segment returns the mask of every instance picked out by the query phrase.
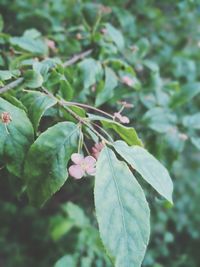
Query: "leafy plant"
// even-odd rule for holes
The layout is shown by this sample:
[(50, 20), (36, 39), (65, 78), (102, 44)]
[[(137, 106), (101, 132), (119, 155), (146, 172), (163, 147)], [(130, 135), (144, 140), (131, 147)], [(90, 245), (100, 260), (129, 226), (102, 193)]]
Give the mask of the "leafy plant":
[[(170, 208), (173, 203), (172, 197), (173, 185), (165, 164), (175, 178), (184, 164), (184, 160), (175, 169), (174, 164), (182, 152), (199, 149), (199, 100), (198, 67), (195, 60), (200, 57), (195, 47), (195, 33), (190, 32), (190, 42), (185, 43), (185, 35), (180, 28), (180, 24), (186, 28), (197, 20), (194, 3), (185, 1), (181, 3), (154, 3), (150, 4), (146, 1), (136, 1), (133, 8), (128, 1), (109, 1), (109, 6), (85, 1), (49, 1), (45, 4), (38, 0), (28, 4), (21, 0), (17, 0), (15, 4), (8, 6), (3, 0), (0, 5), (6, 12), (0, 22), (0, 41), (1, 47), (0, 96), (0, 175), (7, 177), (14, 188), (11, 195), (15, 195), (27, 205), (27, 195), (31, 205), (43, 210), (56, 201), (63, 189), (66, 195), (72, 191), (75, 196), (79, 195), (77, 202), (87, 212), (88, 207), (80, 196), (87, 190), (89, 204), (93, 197), (92, 193), (94, 185), (94, 198), (96, 218), (99, 226), (99, 235), (96, 229), (91, 210), (88, 211), (89, 217), (75, 204), (69, 203), (61, 207), (62, 211), (51, 218), (49, 239), (58, 242), (69, 235), (73, 238), (71, 252), (58, 252), (53, 259), (63, 256), (54, 266), (58, 267), (66, 265), (75, 266), (114, 266), (118, 267), (145, 266), (160, 266), (159, 254), (165, 259), (174, 237), (169, 226), (178, 220)], [(164, 235), (164, 250), (160, 252), (160, 244), (155, 238), (154, 251), (143, 260), (150, 236), (150, 212), (148, 203), (151, 203), (154, 223), (152, 238), (154, 241), (154, 234)], [(169, 23), (168, 10), (177, 15), (173, 25), (174, 31), (167, 28), (173, 26)], [(17, 29), (10, 28), (6, 13), (17, 22)], [(168, 265), (180, 266), (182, 261), (177, 261)], [(190, 11), (195, 13), (194, 19), (188, 15)], [(77, 235), (72, 233), (76, 228), (81, 232)], [(178, 212), (183, 213), (182, 206), (178, 206)], [(176, 31), (180, 33), (179, 39), (174, 35)], [(159, 201), (157, 193), (165, 199)], [(176, 195), (175, 202), (181, 203)], [(87, 177), (95, 176), (94, 180)], [(193, 227), (191, 231), (195, 237)], [(101, 243), (105, 246), (105, 253)], [(111, 261), (107, 259), (106, 252)], [(180, 231), (184, 231), (184, 225)]]

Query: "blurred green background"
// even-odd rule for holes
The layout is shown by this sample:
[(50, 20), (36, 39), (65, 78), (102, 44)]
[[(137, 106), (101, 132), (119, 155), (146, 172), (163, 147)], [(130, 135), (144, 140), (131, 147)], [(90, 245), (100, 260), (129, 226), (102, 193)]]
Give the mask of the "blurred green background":
[[(41, 0), (0, 0), (0, 10), (4, 23), (4, 32), (13, 36), (21, 36), (26, 29), (34, 28), (41, 32), (43, 36), (55, 41), (57, 49), (56, 56), (67, 59), (74, 54), (91, 47), (96, 49), (95, 59), (100, 60), (106, 59), (111, 55), (116, 55), (133, 67), (136, 72), (140, 86), (139, 90), (131, 90), (125, 87), (121, 87), (116, 90), (114, 97), (103, 105), (102, 109), (114, 112), (117, 100), (126, 99), (135, 105), (132, 111), (128, 110), (127, 114), (144, 142), (147, 149), (166, 165), (174, 181), (174, 207), (169, 207), (168, 203), (160, 199), (147, 186), (146, 190), (151, 210), (151, 240), (143, 263), (143, 267), (200, 267), (200, 168), (199, 164), (200, 154), (199, 119), (191, 121), (191, 117), (195, 114), (199, 117), (200, 105), (199, 89), (200, 69), (200, 2), (193, 0), (171, 0), (167, 1), (145, 0), (109, 0), (105, 1)], [(4, 169), (0, 174), (0, 267), (45, 267), (54, 266), (107, 267), (111, 266), (99, 239), (93, 204), (93, 181), (84, 180), (77, 183), (71, 179), (48, 203), (44, 208), (38, 210), (30, 206), (18, 179), (10, 176)], [(105, 22), (111, 23), (121, 32), (127, 48), (122, 52), (115, 52), (115, 46), (103, 44), (99, 34)], [(5, 68), (6, 48), (2, 39), (4, 33), (0, 33), (1, 52), (0, 57), (0, 67)], [(103, 17), (99, 25), (96, 20), (98, 13), (98, 3), (105, 5)], [(76, 100), (93, 103), (87, 94)], [(91, 28), (97, 30), (91, 38)], [(134, 51), (139, 48), (139, 52), (135, 56)]]

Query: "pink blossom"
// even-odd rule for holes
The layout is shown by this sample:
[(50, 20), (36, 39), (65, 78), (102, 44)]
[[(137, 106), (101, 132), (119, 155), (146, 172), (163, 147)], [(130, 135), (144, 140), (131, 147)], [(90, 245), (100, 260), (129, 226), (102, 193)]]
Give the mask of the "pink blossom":
[(106, 28), (103, 28), (99, 31), (104, 35), (106, 35), (108, 32)]
[(122, 123), (126, 124), (130, 122), (129, 118), (125, 116), (122, 116), (119, 112), (115, 112), (117, 113), (114, 113), (114, 119), (116, 119), (116, 118)]
[(94, 157), (90, 156), (85, 157), (82, 155), (78, 153), (74, 153), (73, 155), (72, 153), (71, 159), (74, 164), (69, 167), (69, 171), (70, 175), (76, 179), (80, 179), (84, 176), (89, 175), (95, 175), (96, 167), (95, 169), (96, 160)]
[(101, 141), (100, 143), (96, 143), (92, 148), (92, 154), (94, 157), (94, 158), (98, 159), (99, 155), (101, 151), (104, 147), (104, 145)]
[(50, 49), (54, 52), (56, 52), (57, 49), (56, 48), (55, 42), (53, 40), (47, 39), (47, 45), (49, 48)]
[(123, 76), (122, 78), (122, 82), (126, 85), (131, 87), (132, 85), (133, 87), (134, 82), (135, 81), (128, 76)]
[(9, 124), (12, 120), (12, 118), (9, 112), (3, 112), (1, 115), (1, 119), (4, 124)]

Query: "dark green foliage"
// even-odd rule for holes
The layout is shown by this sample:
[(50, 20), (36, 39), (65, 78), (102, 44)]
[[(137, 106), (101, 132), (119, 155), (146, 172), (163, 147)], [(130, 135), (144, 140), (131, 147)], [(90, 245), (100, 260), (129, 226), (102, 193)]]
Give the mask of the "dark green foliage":
[[(136, 218), (134, 222), (146, 231), (145, 246), (148, 240), (148, 208), (138, 182), (143, 188), (151, 210), (151, 238), (142, 267), (196, 267), (200, 265), (199, 247), (200, 233), (200, 217), (199, 213), (200, 193), (199, 170), (200, 146), (199, 127), (200, 89), (200, 52), (199, 28), (200, 18), (200, 4), (196, 1), (116, 0), (103, 1), (65, 0), (53, 1), (29, 0), (0, 0), (0, 88), (17, 81), (16, 85), (0, 95), (0, 114), (8, 112), (12, 120), (5, 124), (0, 116), (0, 266), (13, 267), (47, 267), (79, 266), (84, 267), (112, 267), (112, 262), (116, 262), (116, 267), (132, 267), (131, 263), (140, 264), (145, 251), (144, 247), (134, 258), (127, 254), (116, 255), (115, 242), (105, 234), (103, 225), (107, 223), (105, 212), (106, 207), (110, 211), (115, 189), (119, 185), (118, 197), (125, 207), (124, 211), (125, 228), (135, 236), (134, 240), (121, 238), (118, 243), (133, 248), (136, 242), (139, 249), (142, 241), (128, 221), (128, 210)], [(113, 158), (111, 165), (102, 153), (98, 165), (95, 194), (97, 215), (102, 241), (97, 230), (97, 221), (94, 215), (93, 192), (94, 182), (93, 178), (85, 178), (79, 181), (68, 178), (67, 165), (73, 152), (77, 152), (81, 145), (83, 132), (85, 143), (90, 151), (93, 144), (102, 138), (96, 135), (93, 129), (97, 130), (111, 142), (119, 139), (124, 140), (114, 143), (117, 159), (113, 154), (114, 148), (109, 145), (109, 156)], [(123, 114), (130, 119), (130, 124), (124, 125), (111, 117), (123, 107), (122, 101), (126, 101), (134, 106), (123, 110)], [(136, 197), (135, 210), (130, 203), (134, 194), (139, 194), (146, 213), (133, 213), (138, 210)], [(101, 175), (105, 178), (113, 176), (116, 183), (102, 192)], [(174, 185), (173, 208), (171, 202), (172, 187), (169, 176), (163, 169), (162, 165), (152, 157), (150, 153), (163, 163), (172, 178)], [(128, 185), (119, 175), (120, 172), (134, 178)], [(120, 217), (117, 212), (111, 218), (116, 234), (118, 231), (116, 218)], [(82, 104), (103, 109), (104, 114), (86, 108)], [(85, 124), (77, 123), (76, 116), (83, 119)], [(40, 206), (47, 202), (41, 209), (33, 208), (32, 204)], [(124, 83), (124, 77), (131, 79), (131, 84)], [(130, 148), (124, 143), (141, 146)], [(128, 163), (133, 175), (128, 169), (122, 159)], [(117, 172), (113, 174), (111, 168), (112, 163)], [(135, 187), (128, 190), (131, 183), (135, 183)], [(105, 205), (99, 198), (108, 200)], [(106, 246), (107, 252), (103, 247), (102, 240)], [(167, 199), (163, 199), (157, 192)]]

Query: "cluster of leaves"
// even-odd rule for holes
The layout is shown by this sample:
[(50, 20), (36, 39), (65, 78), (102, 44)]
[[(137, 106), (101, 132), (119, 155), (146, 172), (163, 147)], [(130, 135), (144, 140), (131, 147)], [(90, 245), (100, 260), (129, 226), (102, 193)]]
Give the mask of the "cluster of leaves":
[[(115, 266), (140, 266), (149, 240), (149, 209), (143, 191), (137, 181), (142, 177), (159, 193), (172, 203), (172, 184), (167, 171), (144, 147), (135, 130), (139, 133), (147, 148), (169, 167), (174, 176), (179, 177), (185, 160), (180, 160), (175, 167), (174, 162), (183, 151), (193, 151), (190, 142), (199, 150), (199, 102), (198, 95), (200, 91), (197, 62), (199, 49), (196, 33), (190, 29), (197, 23), (197, 15), (196, 4), (191, 2), (160, 4), (149, 5), (147, 1), (137, 1), (133, 7), (129, 1), (110, 2), (110, 7), (97, 4), (68, 1), (48, 1), (44, 4), (39, 1), (32, 1), (32, 5), (23, 1), (19, 0), (9, 6), (6, 0), (1, 3), (5, 23), (1, 20), (0, 44), (1, 48), (0, 64), (2, 68), (0, 72), (1, 88), (0, 108), (1, 118), (0, 131), (1, 135), (0, 152), (1, 175), (9, 178), (11, 184), (15, 184), (14, 194), (22, 199), (27, 191), (31, 203), (39, 207), (62, 187), (68, 176), (66, 168), (73, 152), (88, 153), (83, 144), (90, 149), (92, 145), (103, 140), (105, 147), (98, 158), (94, 189), (96, 212), (101, 238)], [(68, 204), (62, 210), (62, 215), (54, 215), (50, 224), (51, 237), (55, 242), (67, 235), (72, 236), (73, 227), (78, 228), (80, 233), (71, 253), (57, 262), (55, 266), (75, 265), (86, 266), (111, 266), (105, 255), (97, 231), (78, 207)], [(162, 201), (163, 211), (158, 211), (152, 194), (146, 193), (155, 210), (155, 234), (162, 237), (153, 242), (154, 251), (148, 254), (144, 262), (144, 266), (152, 266), (158, 260), (169, 256), (169, 246), (175, 238), (167, 225), (178, 218), (169, 209), (169, 203)], [(118, 122), (115, 114), (121, 114), (121, 108), (126, 106), (128, 101), (135, 108), (123, 111), (135, 124), (127, 127)], [(186, 178), (183, 183), (178, 182), (176, 199), (181, 196), (189, 183), (193, 191), (196, 187), (197, 183), (190, 184)], [(188, 267), (195, 263), (183, 255), (183, 259), (174, 259), (174, 267), (181, 266), (182, 262), (188, 259)], [(184, 211), (183, 199), (177, 203), (176, 213), (180, 212), (180, 219)], [(194, 239), (199, 237), (195, 222), (189, 233)], [(190, 222), (184, 221), (179, 228), (179, 232), (184, 231)], [(4, 123), (2, 115), (6, 112), (10, 115), (10, 121)], [(7, 19), (14, 13), (12, 24), (7, 23)], [(68, 193), (69, 181), (63, 186)], [(165, 243), (160, 252), (163, 235)], [(174, 16), (173, 25), (168, 19)], [(192, 164), (196, 167), (195, 160), (190, 159)], [(186, 37), (185, 30), (191, 34)], [(88, 179), (87, 184), (94, 183)], [(78, 191), (85, 190), (82, 186)], [(15, 23), (20, 26), (15, 29)], [(118, 120), (123, 118), (118, 115)]]

